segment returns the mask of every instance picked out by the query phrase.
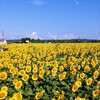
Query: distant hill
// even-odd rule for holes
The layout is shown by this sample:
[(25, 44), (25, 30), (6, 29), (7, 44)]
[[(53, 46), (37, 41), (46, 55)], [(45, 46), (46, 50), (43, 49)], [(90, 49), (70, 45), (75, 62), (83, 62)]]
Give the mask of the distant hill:
[[(36, 39), (38, 40), (30, 39), (30, 42), (33, 43), (49, 43), (47, 42), (56, 43), (82, 43), (80, 42), (84, 43), (93, 42), (98, 42), (99, 44), (100, 40), (92, 39), (76, 39), (62, 40), (52, 40), (54, 39), (50, 40), (44, 40)], [(13, 40), (7, 40), (7, 43), (23, 43), (22, 39), (15, 39)], [(24, 41), (24, 43), (25, 43), (25, 42)]]
[(17, 43), (21, 42), (21, 39), (15, 39), (11, 40), (7, 40), (7, 43)]

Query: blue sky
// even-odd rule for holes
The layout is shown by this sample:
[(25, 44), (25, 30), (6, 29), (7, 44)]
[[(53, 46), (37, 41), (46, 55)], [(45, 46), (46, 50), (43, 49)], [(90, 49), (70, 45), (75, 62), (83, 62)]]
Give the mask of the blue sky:
[(5, 38), (8, 39), (13, 39), (25, 37), (30, 37), (35, 39), (39, 38), (44, 39), (68, 39), (79, 38), (84, 39), (82, 38), (91, 39), (100, 39), (100, 0), (0, 0), (0, 33), (4, 32), (5, 34)]

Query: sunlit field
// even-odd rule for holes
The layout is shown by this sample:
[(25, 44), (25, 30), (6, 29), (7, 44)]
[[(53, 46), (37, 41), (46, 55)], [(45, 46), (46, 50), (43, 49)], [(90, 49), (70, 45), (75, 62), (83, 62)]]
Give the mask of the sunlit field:
[(100, 100), (100, 43), (76, 43), (58, 44), (54, 44), (50, 43), (52, 44), (14, 44), (0, 45), (0, 48), (4, 48), (5, 49), (0, 51), (0, 100)]

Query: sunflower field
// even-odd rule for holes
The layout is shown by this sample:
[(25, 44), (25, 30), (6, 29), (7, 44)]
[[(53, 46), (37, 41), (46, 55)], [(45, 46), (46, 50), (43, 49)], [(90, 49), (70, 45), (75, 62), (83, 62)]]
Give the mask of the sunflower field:
[(0, 51), (0, 100), (100, 100), (100, 43), (59, 43), (52, 44), (54, 43), (48, 44), (44, 44), (40, 43), (42, 44), (12, 44), (0, 45), (0, 48), (7, 48), (3, 51)]

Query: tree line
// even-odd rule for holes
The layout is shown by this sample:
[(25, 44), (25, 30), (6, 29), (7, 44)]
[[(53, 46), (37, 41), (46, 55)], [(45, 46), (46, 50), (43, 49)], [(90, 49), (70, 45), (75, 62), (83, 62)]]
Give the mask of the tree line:
[(15, 40), (7, 40), (7, 43), (100, 43), (100, 40), (86, 39), (74, 39), (66, 40), (68, 39), (64, 40), (66, 39), (60, 40), (53, 40), (55, 39), (49, 40), (42, 40), (38, 38), (39, 39), (33, 39), (29, 38), (25, 37), (27, 38), (23, 38)]
[(96, 40), (88, 39), (76, 39), (64, 40), (66, 39), (62, 40), (52, 40), (54, 39), (50, 40), (42, 40), (38, 38), (38, 39), (24, 38), (22, 38), (20, 42), (23, 43), (28, 43), (26, 42), (33, 43), (75, 43), (73, 42), (78, 43), (82, 43), (80, 42), (86, 43), (91, 42), (95, 43), (99, 43), (100, 41), (100, 40)]

